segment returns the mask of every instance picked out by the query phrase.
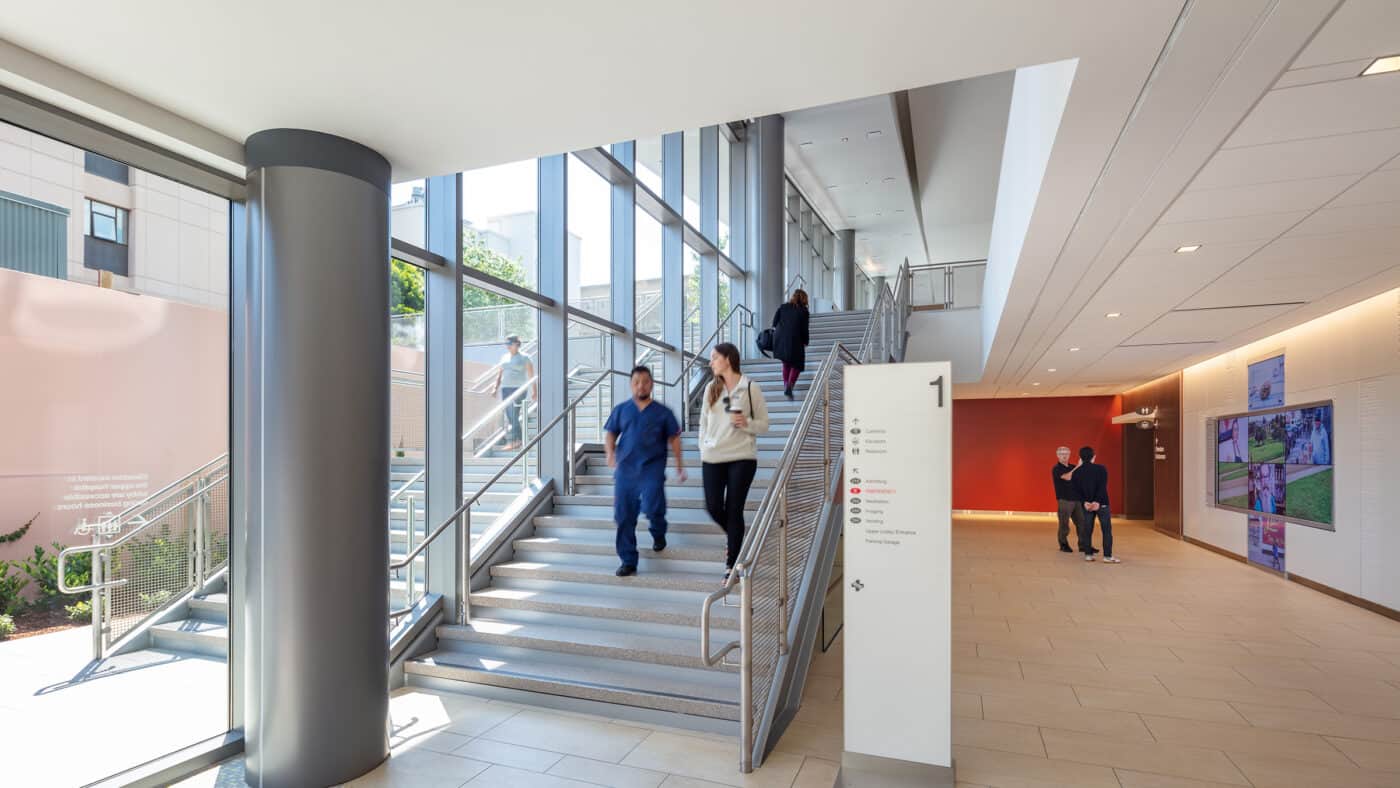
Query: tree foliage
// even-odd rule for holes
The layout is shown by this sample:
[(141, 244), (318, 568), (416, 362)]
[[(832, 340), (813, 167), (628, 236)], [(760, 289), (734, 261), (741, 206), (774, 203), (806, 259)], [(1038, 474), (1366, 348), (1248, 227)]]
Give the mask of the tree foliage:
[(391, 259), (390, 272), (390, 291), (391, 315), (423, 313), (424, 308), (424, 276), (423, 271), (411, 264), (397, 259)]

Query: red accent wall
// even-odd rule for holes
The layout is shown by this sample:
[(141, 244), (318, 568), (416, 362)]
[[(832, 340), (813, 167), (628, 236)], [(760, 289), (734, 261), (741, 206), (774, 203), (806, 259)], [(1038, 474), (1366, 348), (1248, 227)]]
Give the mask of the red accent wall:
[(1122, 429), (1110, 420), (1123, 412), (1120, 396), (998, 399), (957, 399), (953, 407), (953, 509), (1044, 512), (1056, 510), (1050, 473), (1057, 446), (1068, 445), (1076, 458), (1079, 447), (1086, 445), (1096, 448), (1098, 462), (1107, 466), (1110, 477), (1110, 495), (1115, 515), (1121, 510), (1123, 495)]

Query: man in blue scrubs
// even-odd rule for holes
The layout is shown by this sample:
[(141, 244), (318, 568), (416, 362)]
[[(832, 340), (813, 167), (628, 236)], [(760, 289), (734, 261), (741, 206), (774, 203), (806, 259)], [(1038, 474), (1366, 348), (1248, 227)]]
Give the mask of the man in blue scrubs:
[(614, 468), (616, 548), (621, 564), (615, 575), (624, 577), (636, 574), (639, 558), (636, 537), (638, 513), (645, 512), (649, 519), (654, 551), (659, 552), (666, 548), (666, 503), (664, 489), (666, 455), (668, 443), (673, 451), (679, 481), (685, 481), (687, 476), (683, 465), (679, 423), (670, 409), (652, 399), (653, 379), (648, 367), (638, 366), (630, 373), (632, 399), (615, 407), (606, 422), (604, 443), (609, 467)]

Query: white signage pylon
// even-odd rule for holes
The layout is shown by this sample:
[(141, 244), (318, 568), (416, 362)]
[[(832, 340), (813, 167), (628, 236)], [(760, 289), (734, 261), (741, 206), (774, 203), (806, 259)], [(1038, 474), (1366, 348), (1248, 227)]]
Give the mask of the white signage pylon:
[(844, 603), (844, 705), (845, 749), (839, 785), (849, 788), (953, 785), (951, 737), (951, 374), (949, 362), (852, 365), (845, 368)]

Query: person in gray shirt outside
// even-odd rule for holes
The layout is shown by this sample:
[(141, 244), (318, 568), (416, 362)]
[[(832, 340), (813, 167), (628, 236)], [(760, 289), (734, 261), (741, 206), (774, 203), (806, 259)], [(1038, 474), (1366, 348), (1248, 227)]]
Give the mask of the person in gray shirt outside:
[[(529, 357), (521, 353), (521, 342), (518, 336), (512, 334), (506, 338), (507, 352), (501, 360), (493, 389), (493, 395), (498, 395), (503, 399), (508, 399), (535, 376), (535, 370)], [(505, 415), (507, 432), (506, 443), (500, 448), (507, 451), (520, 449), (522, 441), (522, 425), (521, 416), (524, 396), (515, 399), (505, 408)], [(533, 387), (532, 396), (538, 400), (538, 382)]]

